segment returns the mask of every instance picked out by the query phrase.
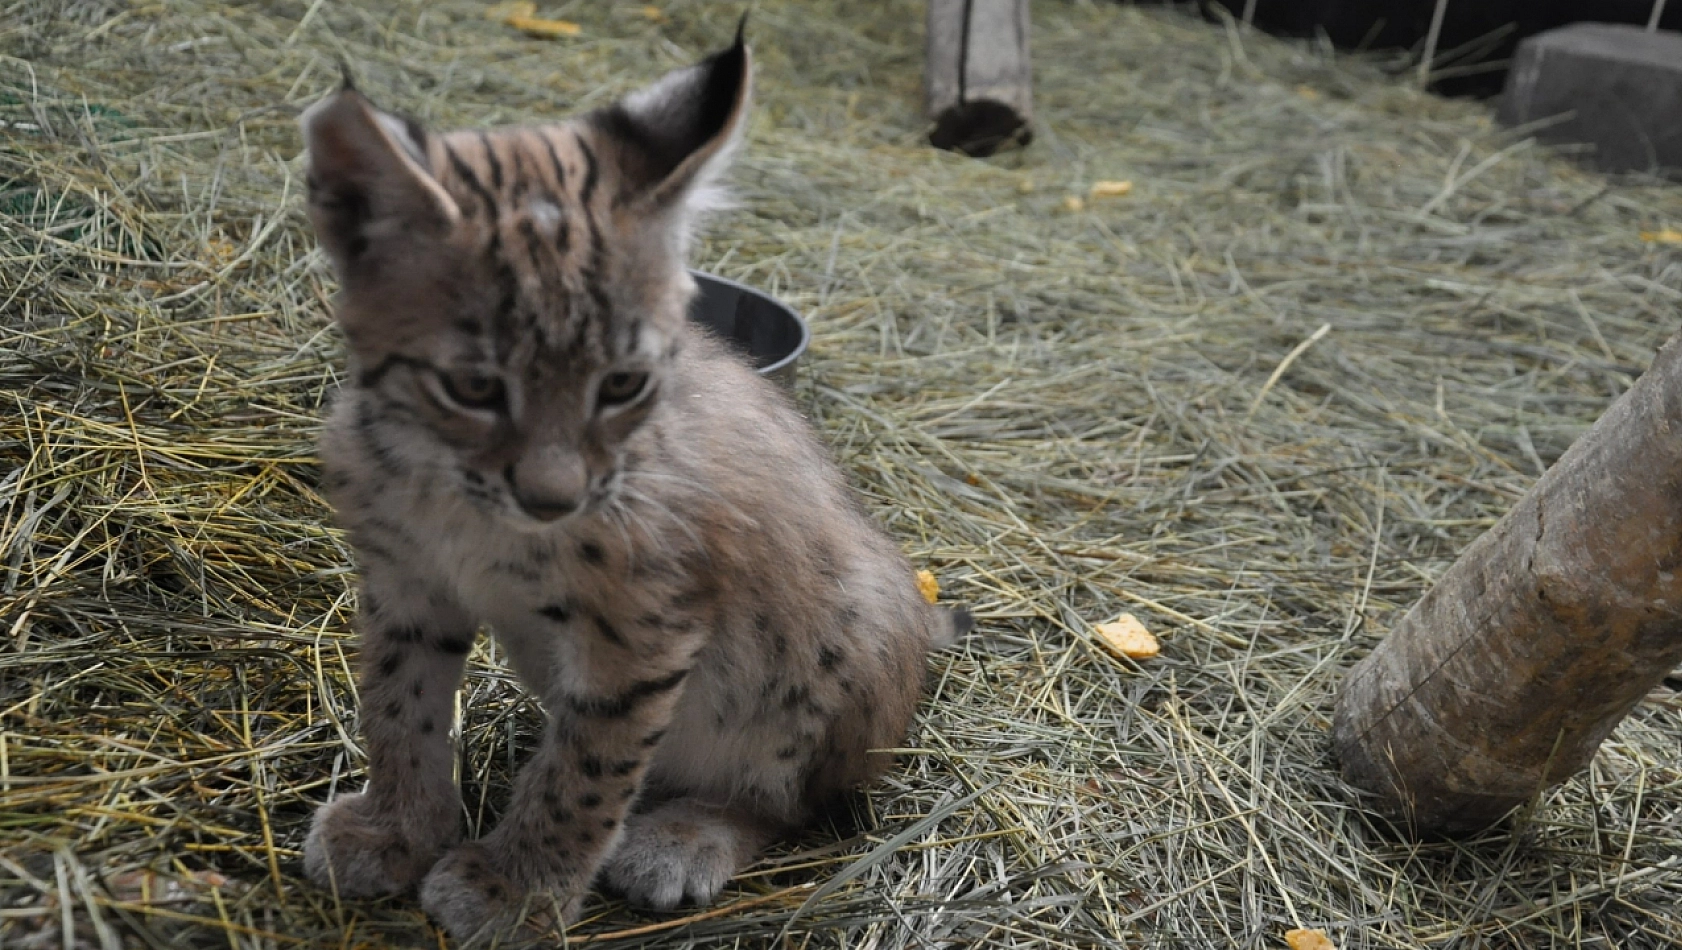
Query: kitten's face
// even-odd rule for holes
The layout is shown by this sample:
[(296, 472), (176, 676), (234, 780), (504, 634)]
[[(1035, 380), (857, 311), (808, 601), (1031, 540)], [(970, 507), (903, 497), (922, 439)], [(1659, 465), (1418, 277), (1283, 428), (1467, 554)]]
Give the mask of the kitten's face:
[(657, 408), (695, 288), (682, 263), (694, 194), (706, 186), (740, 127), (747, 100), (749, 59), (739, 44), (607, 109), (566, 125), (427, 135), (413, 124), (375, 111), (353, 90), (343, 90), (307, 113), (312, 220), (344, 283), (337, 314), (354, 355), (352, 376), (370, 425), (387, 434), (400, 430), (404, 458), (475, 504), (531, 530), (607, 505), (615, 496), (635, 433)]
[(436, 179), (461, 213), (437, 246), (412, 245), (396, 277), (374, 279), (378, 287), (350, 286), (340, 304), (365, 398), (392, 407), (389, 418), (429, 445), (435, 476), (456, 487), (474, 504), (534, 528), (608, 503), (617, 486), (628, 440), (656, 408), (693, 285), (665, 231), (673, 224), (661, 218), (623, 220), (603, 197), (617, 183), (612, 170), (603, 171), (590, 128), (450, 134), (432, 144), (445, 159)]

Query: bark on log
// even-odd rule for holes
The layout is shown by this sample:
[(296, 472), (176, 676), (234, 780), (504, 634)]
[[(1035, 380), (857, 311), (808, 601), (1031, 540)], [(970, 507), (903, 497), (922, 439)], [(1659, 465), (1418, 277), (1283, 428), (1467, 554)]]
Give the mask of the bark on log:
[(938, 148), (957, 150), (973, 156), (986, 156), (1009, 144), (1026, 144), (1031, 138), (1031, 83), (1028, 0), (928, 0), (927, 11), (925, 82), (927, 114), (936, 123), (929, 139)]
[(1599, 419), (1498, 523), (1471, 546), (1343, 683), (1333, 727), (1333, 744), (1347, 781), (1376, 795), (1378, 805), (1417, 834), (1459, 834), (1481, 829), (1584, 766), (1613, 727), (1682, 660), (1682, 344), (1673, 336), (1645, 375)]

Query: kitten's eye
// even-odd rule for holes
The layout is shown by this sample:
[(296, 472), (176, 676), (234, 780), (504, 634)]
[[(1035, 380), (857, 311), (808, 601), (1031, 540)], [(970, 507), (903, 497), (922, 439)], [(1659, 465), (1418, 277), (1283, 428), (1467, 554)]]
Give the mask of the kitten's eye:
[(463, 369), (439, 373), (439, 379), (450, 398), (464, 408), (475, 409), (496, 409), (504, 403), (505, 392), (502, 380), (496, 376), (478, 369)]
[(616, 372), (610, 374), (602, 381), (598, 395), (599, 404), (605, 406), (616, 405), (629, 402), (641, 393), (648, 382), (649, 374), (645, 372)]

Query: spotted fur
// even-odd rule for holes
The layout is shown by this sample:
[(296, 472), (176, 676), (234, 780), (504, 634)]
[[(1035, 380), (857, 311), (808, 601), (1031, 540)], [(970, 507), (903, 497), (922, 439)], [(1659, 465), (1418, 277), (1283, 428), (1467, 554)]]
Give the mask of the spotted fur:
[[(336, 315), (350, 346), (349, 374), (323, 434), (324, 485), (356, 550), (361, 572), (360, 703), (371, 778), (364, 792), (340, 796), (319, 810), (304, 851), (308, 874), (345, 895), (399, 894), (418, 886), (424, 906), (460, 940), (509, 932), (527, 919), (568, 919), (594, 878), (656, 908), (709, 899), (771, 839), (800, 824), (832, 797), (881, 773), (915, 710), (927, 649), (952, 635), (956, 618), (921, 601), (907, 563), (857, 506), (839, 472), (785, 396), (685, 317), (695, 286), (684, 265), (691, 223), (742, 130), (749, 97), (751, 56), (737, 44), (612, 106), (564, 124), (430, 134), (345, 87), (306, 113), (311, 221), (343, 284)], [(549, 722), (498, 826), (478, 841), (460, 841), (460, 793), (452, 780), (451, 705), (478, 625), (488, 623), (523, 684), (543, 700)]]

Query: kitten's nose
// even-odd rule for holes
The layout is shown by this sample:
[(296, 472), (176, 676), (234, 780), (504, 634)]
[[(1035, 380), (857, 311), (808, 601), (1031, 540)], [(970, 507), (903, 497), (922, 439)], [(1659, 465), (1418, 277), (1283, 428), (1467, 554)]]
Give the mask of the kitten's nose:
[(546, 522), (557, 520), (577, 510), (583, 497), (587, 481), (585, 462), (577, 452), (555, 446), (546, 446), (528, 451), (505, 471), (514, 499), (523, 511), (532, 518)]

